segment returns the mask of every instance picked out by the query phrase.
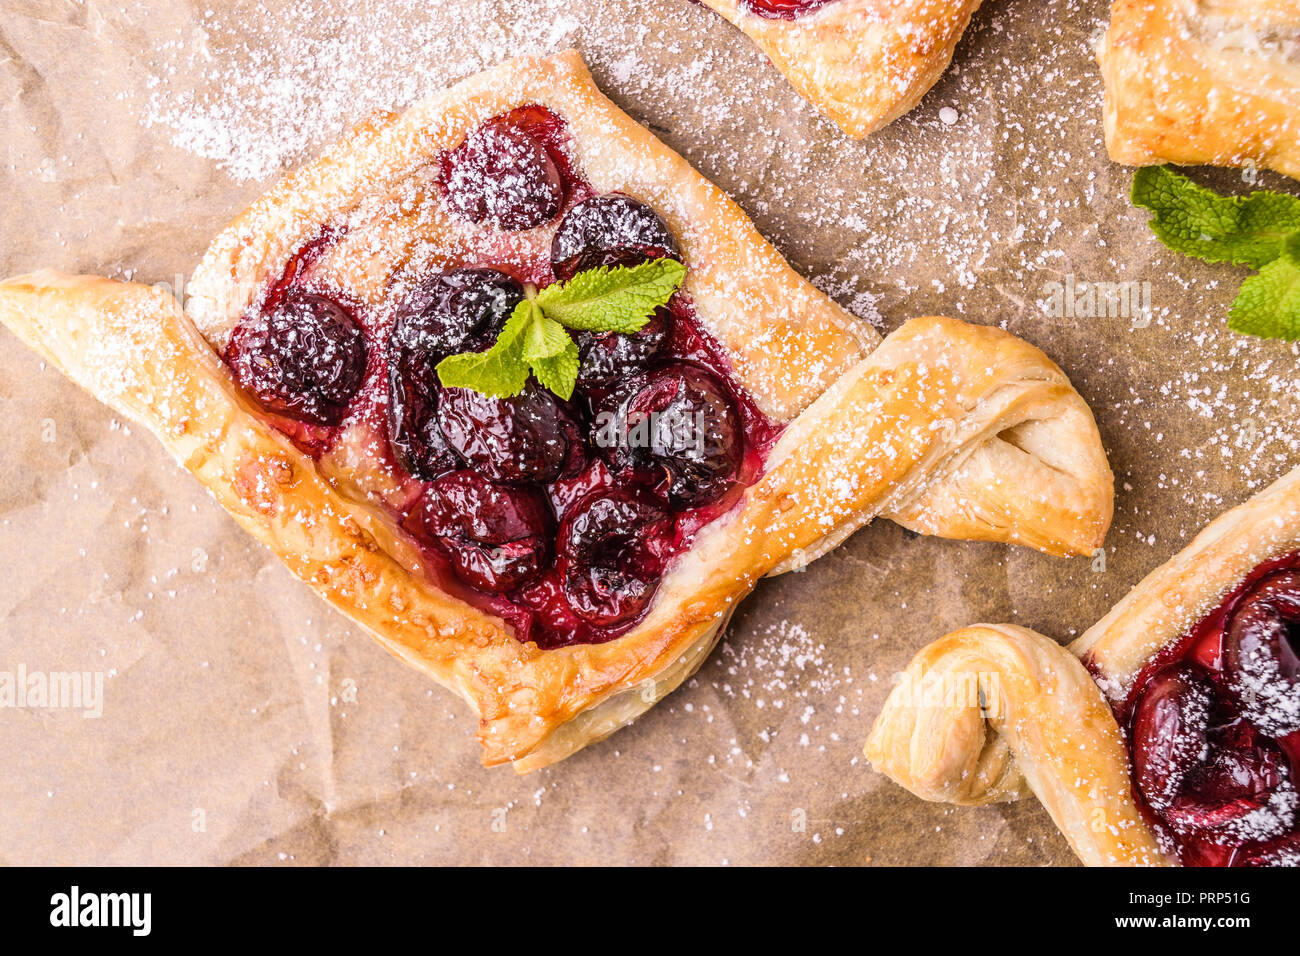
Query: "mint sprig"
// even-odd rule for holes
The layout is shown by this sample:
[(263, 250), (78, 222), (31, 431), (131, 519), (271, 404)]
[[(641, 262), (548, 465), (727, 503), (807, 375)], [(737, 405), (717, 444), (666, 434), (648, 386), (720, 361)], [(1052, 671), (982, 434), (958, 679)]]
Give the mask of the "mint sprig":
[(1245, 196), (1223, 196), (1166, 167), (1143, 167), (1134, 174), (1131, 197), (1134, 204), (1155, 212), (1149, 224), (1158, 238), (1170, 249), (1211, 262), (1227, 262), (1260, 270), (1243, 284), (1229, 312), (1229, 328), (1240, 333), (1291, 341), (1300, 338), (1300, 197), (1262, 189)]
[(1229, 313), (1229, 326), (1237, 331), (1292, 341), (1300, 339), (1300, 231), (1287, 239), (1284, 252), (1276, 259), (1264, 265), (1257, 274), (1245, 280)]
[(685, 267), (677, 260), (664, 258), (628, 267), (599, 267), (576, 274), (569, 282), (555, 283), (539, 291), (527, 285), (525, 299), (517, 305), (505, 323), (495, 343), (485, 352), (456, 354), (441, 360), (436, 370), (443, 386), (470, 388), (492, 397), (505, 398), (522, 393), (531, 373), (541, 385), (567, 401), (573, 394), (579, 365), (578, 348), (568, 330), (632, 334), (644, 327), (656, 309), (666, 305), (685, 278)]

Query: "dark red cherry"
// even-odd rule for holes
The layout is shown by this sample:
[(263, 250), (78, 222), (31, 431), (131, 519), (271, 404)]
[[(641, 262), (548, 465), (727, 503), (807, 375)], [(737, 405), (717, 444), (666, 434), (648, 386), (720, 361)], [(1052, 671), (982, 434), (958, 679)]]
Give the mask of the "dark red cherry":
[(1209, 677), (1197, 667), (1181, 662), (1170, 665), (1152, 677), (1137, 705), (1132, 726), (1134, 768), (1139, 789), (1149, 804), (1159, 812), (1169, 807), (1178, 796), (1188, 775), (1204, 761), (1209, 753), (1207, 735), (1214, 698), (1214, 687)]
[(264, 407), (273, 412), (318, 425), (335, 425), (342, 419), (362, 383), (366, 369), (367, 345), (360, 327), (344, 306), (323, 296), (299, 291), (287, 294), (269, 311), (248, 317), (235, 329), (225, 356), (240, 384), (253, 393)]
[(793, 20), (810, 13), (836, 0), (739, 0), (742, 7), (766, 19), (776, 19)]
[(609, 405), (615, 411), (598, 415), (594, 434), (597, 445), (608, 449), (615, 466), (645, 472), (650, 485), (662, 489), (675, 507), (696, 507), (721, 498), (733, 485), (743, 456), (743, 429), (727, 385), (703, 367), (687, 362), (676, 362), (639, 374), (618, 389)]
[(569, 410), (551, 392), (531, 383), (520, 395), (503, 399), (489, 397), (471, 389), (451, 388), (444, 390), (438, 408), (439, 425), (447, 443), (463, 461), (494, 481), (546, 483), (577, 472), (585, 459), (585, 449), (580, 428)]
[(413, 283), (396, 311), (389, 345), (407, 350), (425, 352), (439, 359), (452, 354), (485, 349), (493, 343), (508, 317), (525, 295), (522, 284), (509, 275), (491, 268), (459, 268)]
[(579, 349), (580, 365), (576, 383), (583, 387), (607, 387), (619, 379), (644, 369), (661, 353), (671, 337), (673, 320), (670, 310), (660, 307), (641, 330), (631, 334), (576, 332), (574, 337)]
[(447, 444), (438, 423), (437, 408), (441, 392), (436, 373), (436, 357), (423, 352), (405, 350), (395, 346), (390, 338), (387, 417), (389, 443), (398, 462), (414, 477), (429, 480), (458, 466), (458, 460)]
[(447, 473), (433, 482), (402, 525), (419, 539), (437, 542), (448, 555), (457, 575), (467, 583), (486, 592), (501, 593), (514, 589), (549, 565), (555, 525), (550, 507), (538, 492), (531, 489), (494, 484), (475, 472), (463, 470)]
[(515, 305), (523, 299), (523, 287), (509, 276), (490, 268), (455, 269), (414, 284), (398, 307), (388, 342), (388, 420), (390, 444), (398, 460), (412, 475), (428, 480), (458, 465), (438, 426), (437, 409), (441, 392), (436, 371), (437, 363), (447, 355), (486, 348), (492, 343)]
[(1300, 867), (1300, 830), (1246, 851), (1238, 861), (1238, 865), (1250, 867)]
[(580, 617), (592, 624), (609, 628), (627, 623), (643, 613), (651, 601), (672, 551), (673, 522), (669, 513), (657, 505), (629, 492), (596, 493), (578, 503), (561, 524), (559, 535), (560, 564), (566, 601)]
[(1218, 842), (1271, 839), (1288, 831), (1294, 821), (1296, 797), (1285, 758), (1275, 744), (1263, 738), (1234, 744), (1228, 741), (1211, 740), (1209, 760), (1189, 774), (1185, 782), (1185, 792), (1161, 812), (1164, 819), (1182, 834)]
[(599, 266), (631, 266), (659, 258), (680, 258), (678, 244), (665, 223), (651, 207), (626, 195), (614, 193), (591, 198), (575, 204), (563, 216), (552, 241), (551, 257), (554, 274), (558, 280), (567, 281), (579, 272)]
[(455, 213), (475, 223), (490, 222), (502, 229), (510, 231), (530, 229), (552, 221), (559, 212), (564, 200), (564, 189), (559, 170), (544, 145), (526, 131), (504, 119), (498, 118), (485, 123), (472, 132), (464, 142), (443, 156), (440, 181), (446, 201)]
[(1300, 635), (1300, 571), (1281, 571), (1263, 579), (1239, 605), (1226, 631), (1223, 644), (1224, 671), (1229, 689), (1238, 700), (1243, 714), (1260, 730), (1276, 738), (1300, 730)]

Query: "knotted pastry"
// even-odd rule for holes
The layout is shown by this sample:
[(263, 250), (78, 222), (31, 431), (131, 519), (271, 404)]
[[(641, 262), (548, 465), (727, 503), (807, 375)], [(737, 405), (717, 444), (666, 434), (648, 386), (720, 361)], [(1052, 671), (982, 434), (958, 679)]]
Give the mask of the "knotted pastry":
[(1112, 160), (1129, 165), (1173, 163), (1267, 168), (1300, 179), (1300, 4), (1293, 0), (1114, 0), (1109, 27), (1096, 53), (1105, 81), (1105, 140)]
[[(909, 666), (902, 684), (891, 692), (866, 744), (865, 753), (875, 767), (923, 799), (970, 804), (1017, 798), (1027, 789), (1036, 793), (1085, 864), (1300, 865), (1300, 810), (1295, 783), (1300, 762), (1300, 467), (1251, 499), (1214, 520), (1184, 550), (1145, 578), (1108, 614), (1067, 649), (1026, 628), (981, 625), (950, 634), (924, 649)], [(979, 694), (962, 693), (973, 682)]]
[(942, 75), (980, 0), (701, 0), (749, 36), (805, 98), (852, 137), (861, 138), (909, 112)]
[[(1059, 369), (1036, 349), (1004, 332), (937, 317), (912, 320), (882, 342), (790, 270), (731, 201), (599, 93), (575, 53), (510, 61), (398, 115), (379, 116), (267, 193), (217, 238), (190, 283), (187, 310), (153, 287), (45, 272), (0, 282), (0, 319), (44, 357), (106, 403), (145, 425), (251, 534), (395, 655), (463, 695), (479, 715), (484, 762), (531, 770), (561, 759), (634, 719), (688, 677), (708, 655), (734, 607), (762, 575), (803, 565), (879, 514), (926, 533), (1014, 542), (1057, 554), (1089, 553), (1102, 541), (1112, 513), (1112, 479), (1090, 412)], [(565, 402), (533, 383), (509, 400), (441, 386), (431, 368), (444, 353), (479, 349), (526, 290), (589, 267), (675, 257), (687, 267), (684, 288), (636, 335), (580, 335), (582, 360), (574, 399)], [(594, 410), (614, 406), (625, 423), (676, 410), (695, 424), (696, 445), (658, 431), (652, 445), (601, 445)]]

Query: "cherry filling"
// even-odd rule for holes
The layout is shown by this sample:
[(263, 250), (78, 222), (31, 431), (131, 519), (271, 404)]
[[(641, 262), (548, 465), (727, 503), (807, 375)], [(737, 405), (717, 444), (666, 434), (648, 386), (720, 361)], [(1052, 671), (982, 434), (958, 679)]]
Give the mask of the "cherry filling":
[(739, 0), (742, 7), (764, 18), (793, 20), (808, 14), (836, 0)]
[(579, 272), (600, 266), (631, 266), (658, 258), (680, 258), (677, 241), (659, 215), (647, 205), (623, 194), (607, 194), (593, 197), (575, 204), (566, 212), (553, 237), (551, 249), (552, 268), (557, 279), (568, 280)]
[(397, 311), (388, 342), (388, 434), (395, 457), (412, 476), (428, 480), (457, 466), (457, 460), (443, 435), (438, 420), (439, 389), (435, 366), (445, 357), (464, 351), (478, 351), (490, 346), (512, 310), (524, 297), (523, 287), (514, 279), (494, 269), (457, 269), (417, 283)]
[(555, 525), (549, 502), (535, 489), (496, 485), (473, 471), (459, 470), (444, 475), (433, 481), (403, 523), (403, 527), (420, 540), (439, 545), (449, 556), (459, 578), (484, 591), (498, 594), (514, 589), (544, 569), (550, 562)]
[(456, 214), (475, 223), (488, 222), (505, 231), (527, 230), (549, 223), (558, 215), (565, 199), (565, 185), (560, 166), (542, 138), (529, 129), (527, 123), (512, 114), (490, 120), (472, 131), (463, 143), (441, 157), (440, 183), (446, 203)]
[[(596, 195), (570, 164), (567, 124), (550, 110), (529, 105), (487, 121), (441, 159), (442, 196), (454, 214), (507, 231), (554, 225), (549, 257), (525, 251), (514, 257), (492, 237), (491, 267), (482, 262), (394, 281), (385, 308), (354, 310), (316, 292), (319, 255), (342, 234), (327, 229), (296, 253), (257, 311), (242, 320), (225, 355), (239, 381), (273, 414), (272, 422), (305, 450), (344, 470), (374, 466), (384, 505), (423, 554), (425, 571), (439, 586), (508, 621), (518, 638), (545, 648), (609, 641), (643, 618), (673, 560), (760, 475), (764, 456), (781, 432), (734, 382), (724, 353), (699, 326), (687, 296), (678, 294), (634, 334), (574, 332), (580, 363), (575, 393), (564, 401), (532, 380), (520, 395), (503, 399), (440, 384), (436, 365), (450, 354), (489, 349), (526, 290), (514, 276), (564, 281), (587, 269), (680, 256), (677, 240), (654, 209), (624, 194)], [(357, 432), (340, 455), (325, 458), (346, 430)]]
[(238, 380), (270, 412), (315, 425), (335, 425), (343, 418), (365, 375), (368, 348), (360, 327), (343, 305), (319, 295), (298, 292), (284, 297), (273, 309), (237, 326), (224, 356)]
[(1300, 766), (1300, 667), (1296, 666), (1300, 636), (1300, 557), (1297, 553), (1253, 571), (1242, 586), (1185, 638), (1143, 670), (1128, 700), (1118, 710), (1121, 719), (1127, 718), (1137, 797), (1148, 818), (1169, 838), (1185, 865), (1300, 865), (1300, 803), (1294, 782)]

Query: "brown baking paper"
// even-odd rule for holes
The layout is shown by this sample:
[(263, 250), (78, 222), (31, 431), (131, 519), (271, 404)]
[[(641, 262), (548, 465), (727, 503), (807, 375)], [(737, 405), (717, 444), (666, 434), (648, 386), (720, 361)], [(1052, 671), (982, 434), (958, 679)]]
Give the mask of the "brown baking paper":
[[(86, 674), (103, 685), (97, 707), (0, 706), (0, 861), (13, 864), (390, 863), (1069, 864), (1074, 858), (1036, 801), (972, 809), (923, 804), (868, 768), (860, 747), (894, 676), (923, 642), (971, 621), (1016, 621), (1066, 640), (1090, 624), (1210, 518), (1299, 462), (1297, 348), (1232, 335), (1222, 320), (1244, 272), (1166, 253), (1126, 199), (1131, 171), (1108, 162), (1101, 141), (1100, 84), (1090, 45), (1106, 14), (1102, 0), (988, 0), (958, 48), (954, 66), (915, 112), (864, 142), (851, 142), (798, 98), (746, 39), (704, 8), (679, 0), (611, 0), (192, 3), (9, 0), (0, 12), (1, 274), (48, 266), (176, 285), (195, 266), (211, 236), (282, 171), (308, 158), (372, 107), (397, 106), (515, 53), (578, 46), (604, 90), (734, 197), (795, 266), (841, 303), (889, 331), (916, 314), (945, 313), (1014, 330), (1058, 360), (1094, 408), (1117, 475), (1117, 516), (1103, 556), (1061, 561), (1016, 548), (919, 537), (882, 520), (804, 571), (763, 582), (735, 615), (723, 643), (694, 679), (630, 728), (554, 767), (526, 777), (480, 767), (472, 717), (457, 698), (397, 663), (257, 546), (143, 430), (123, 423), (0, 331), (0, 672)], [(1075, 282), (1137, 283), (1127, 314), (1096, 314), (1064, 292)], [(1212, 170), (1197, 175), (1217, 187), (1297, 186), (1268, 175)]]

